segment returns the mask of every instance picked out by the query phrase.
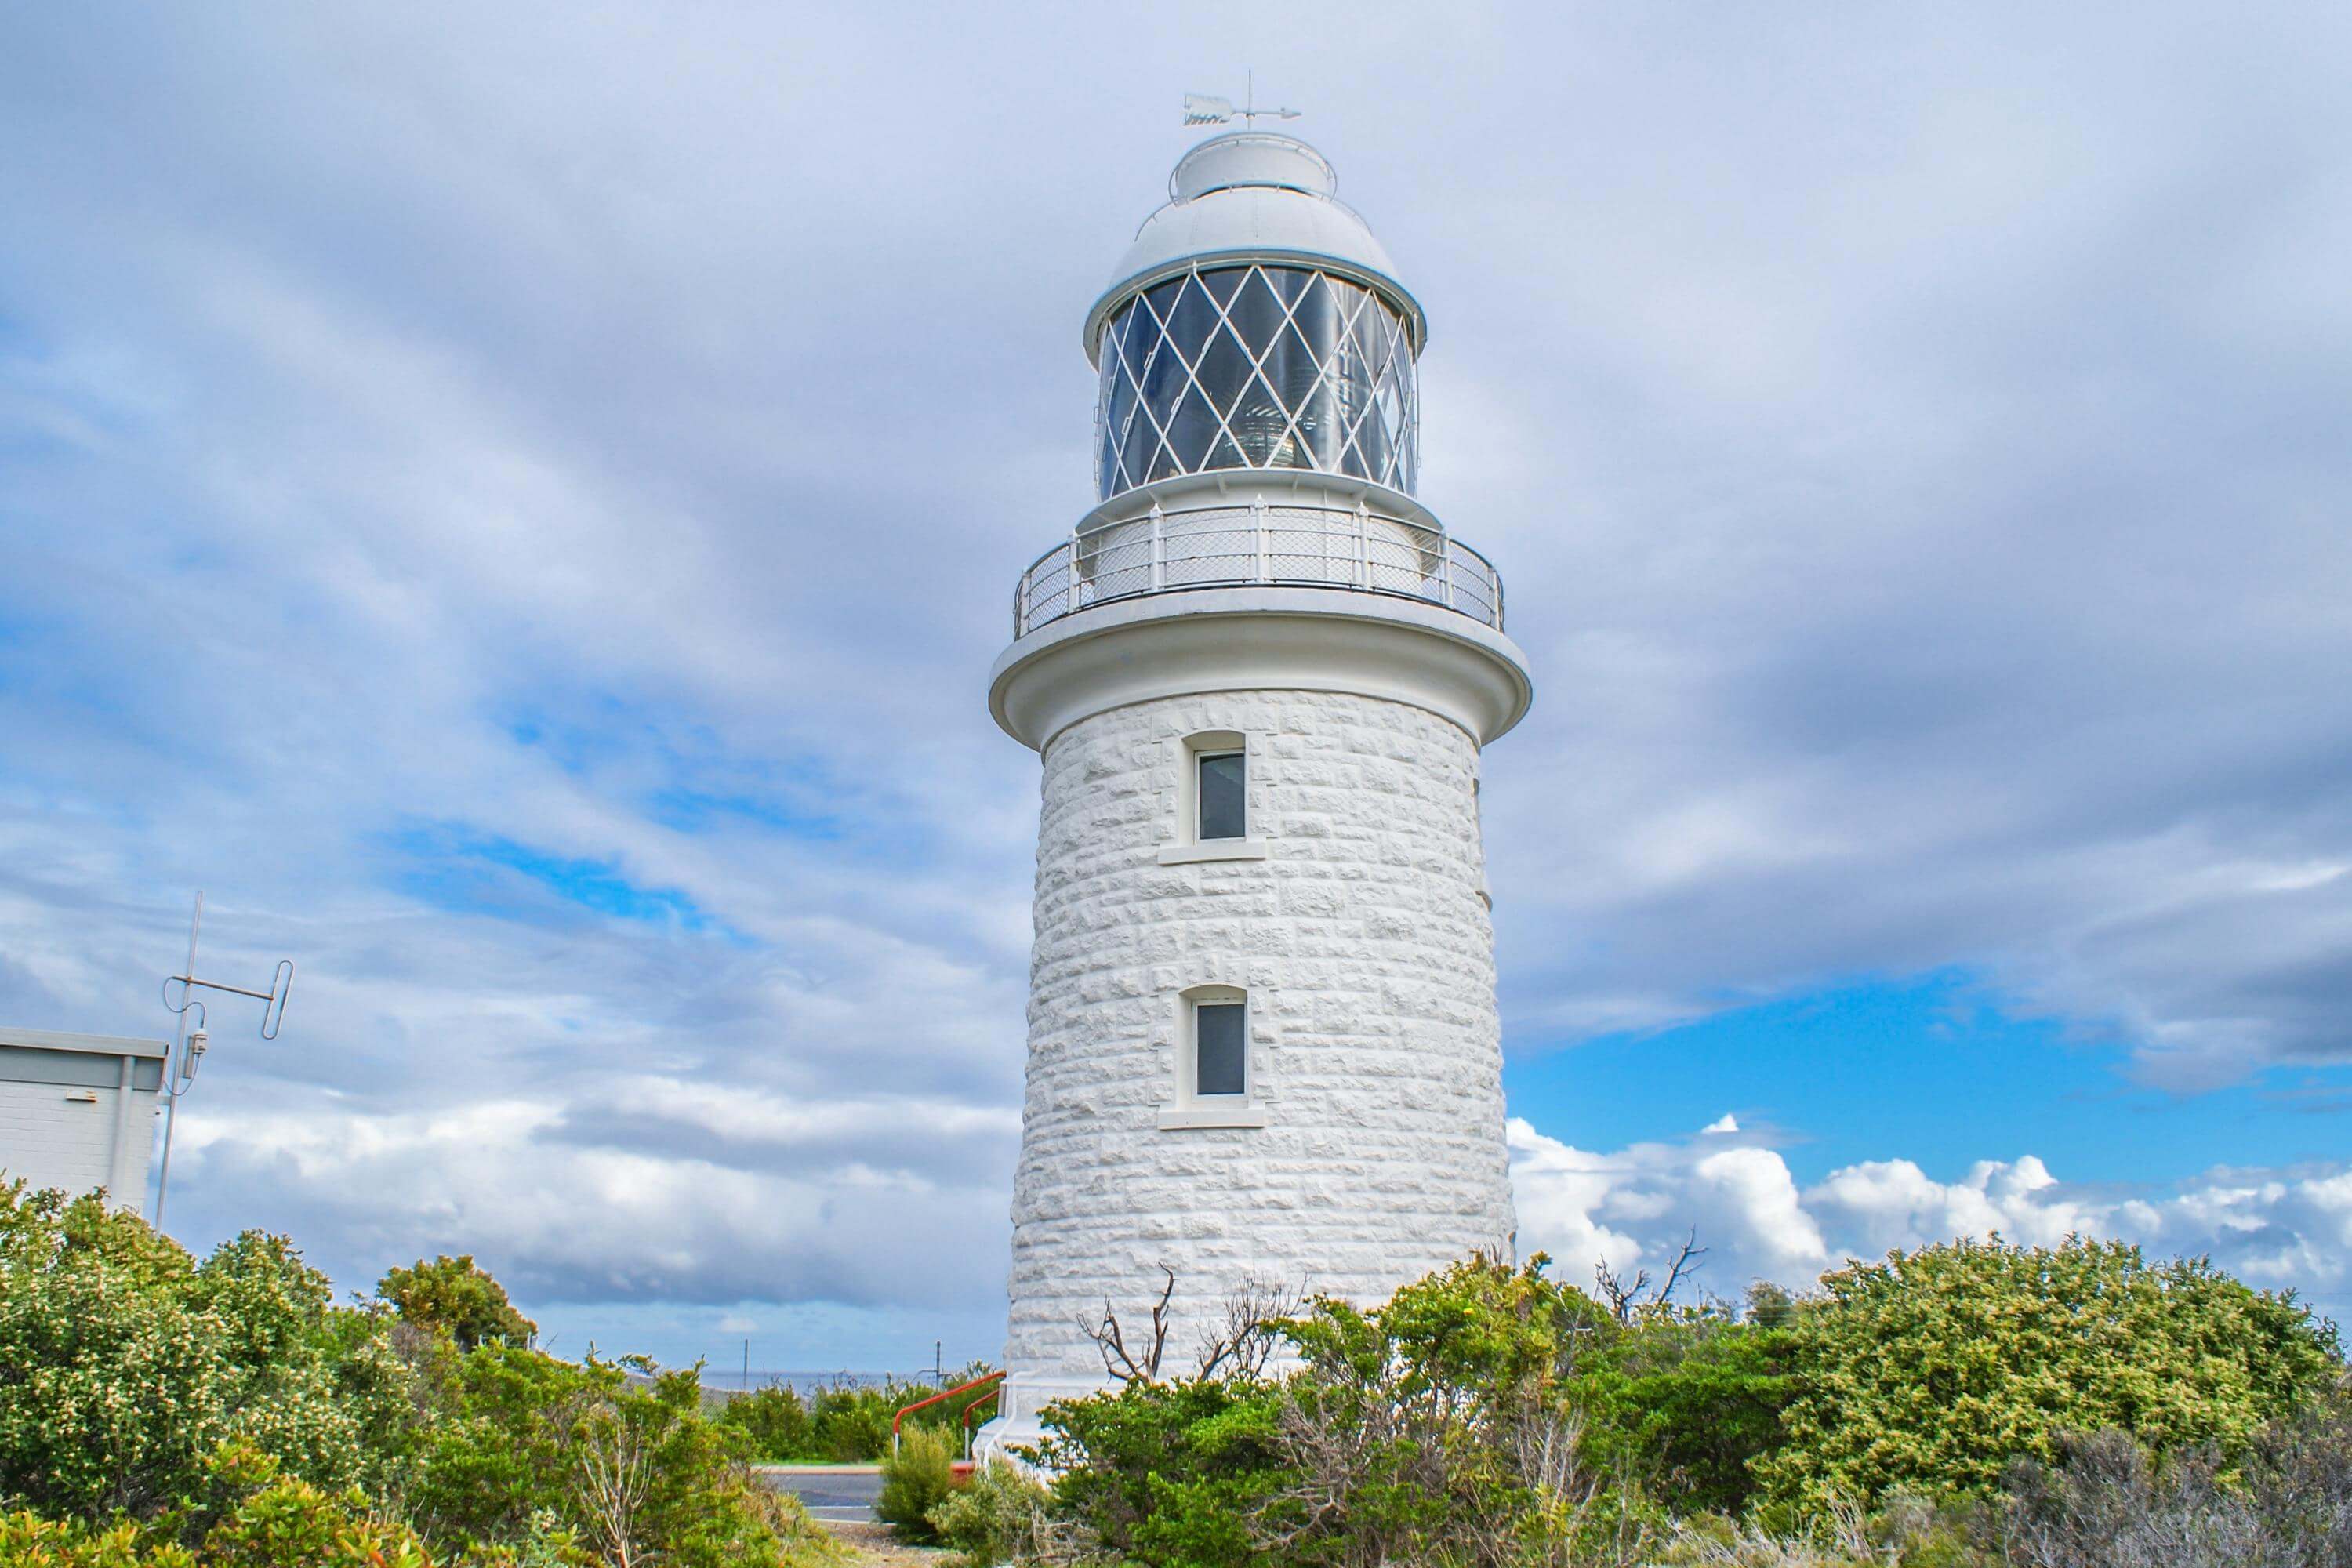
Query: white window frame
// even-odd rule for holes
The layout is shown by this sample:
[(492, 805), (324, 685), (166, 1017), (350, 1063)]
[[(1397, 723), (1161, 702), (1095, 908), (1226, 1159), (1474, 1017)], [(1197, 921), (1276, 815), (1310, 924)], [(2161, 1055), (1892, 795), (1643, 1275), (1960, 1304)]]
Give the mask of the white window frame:
[[(1157, 858), (1162, 866), (1221, 860), (1265, 859), (1270, 855), (1267, 842), (1258, 830), (1262, 783), (1256, 748), (1245, 731), (1217, 730), (1198, 731), (1185, 736), (1174, 745), (1178, 775), (1173, 792), (1176, 817), (1174, 840), (1160, 847)], [(1200, 837), (1199, 769), (1204, 757), (1236, 754), (1244, 758), (1244, 837), (1203, 839)]]
[[(1162, 1131), (1264, 1127), (1267, 1124), (1263, 1094), (1264, 1051), (1258, 1001), (1242, 987), (1213, 984), (1191, 986), (1175, 997), (1172, 1097), (1159, 1110), (1158, 1126)], [(1199, 1010), (1202, 1005), (1236, 1005), (1243, 1007), (1243, 1093), (1203, 1095), (1198, 1091)]]

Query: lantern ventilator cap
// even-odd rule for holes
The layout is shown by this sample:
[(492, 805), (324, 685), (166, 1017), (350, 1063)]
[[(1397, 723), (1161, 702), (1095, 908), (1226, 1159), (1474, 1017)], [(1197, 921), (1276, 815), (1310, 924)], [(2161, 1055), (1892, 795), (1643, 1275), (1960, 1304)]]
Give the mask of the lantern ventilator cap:
[(1360, 215), (1337, 198), (1338, 176), (1329, 161), (1305, 142), (1281, 132), (1249, 129), (1212, 137), (1190, 149), (1177, 163), (1169, 180), (1170, 202), (1147, 217), (1114, 274), (1114, 281), (1087, 313), (1084, 341), (1090, 361), (1098, 354), (1102, 325), (1128, 298), (1154, 283), (1204, 261), (1286, 261), (1325, 266), (1369, 284), (1391, 300), (1410, 322), (1416, 353), (1426, 339), (1426, 316), (1396, 278), (1394, 263)]

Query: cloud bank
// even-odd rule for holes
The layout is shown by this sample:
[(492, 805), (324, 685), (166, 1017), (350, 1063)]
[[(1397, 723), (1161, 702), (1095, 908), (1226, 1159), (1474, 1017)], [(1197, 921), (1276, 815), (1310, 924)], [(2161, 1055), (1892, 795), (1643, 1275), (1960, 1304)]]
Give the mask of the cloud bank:
[(2205, 1257), (2257, 1287), (2319, 1292), (2324, 1300), (2352, 1275), (2352, 1167), (2340, 1163), (2299, 1170), (2218, 1168), (2161, 1190), (2132, 1191), (2061, 1181), (2037, 1155), (1978, 1162), (1957, 1182), (1936, 1182), (1909, 1159), (1860, 1162), (1801, 1188), (1769, 1137), (1743, 1132), (1729, 1115), (1683, 1142), (1634, 1144), (1606, 1154), (1577, 1150), (1514, 1117), (1507, 1129), (1522, 1254), (1550, 1253), (1558, 1277), (1580, 1285), (1602, 1265), (1626, 1279), (1644, 1270), (1661, 1279), (1686, 1240), (1706, 1247), (1694, 1288), (1735, 1301), (1759, 1279), (1802, 1290), (1828, 1269), (1958, 1237), (2051, 1247), (2075, 1236), (2134, 1241), (2154, 1257)]

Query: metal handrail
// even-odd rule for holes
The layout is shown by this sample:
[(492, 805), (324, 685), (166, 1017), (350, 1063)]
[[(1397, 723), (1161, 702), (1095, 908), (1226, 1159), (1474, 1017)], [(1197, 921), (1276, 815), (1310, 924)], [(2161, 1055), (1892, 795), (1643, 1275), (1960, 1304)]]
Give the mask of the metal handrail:
[(1001, 1368), (898, 1409), (894, 1415), (891, 1426), (892, 1453), (896, 1453), (898, 1447), (901, 1423), (907, 1415), (977, 1388), (992, 1387), (1001, 1382), (1006, 1373)]
[(1503, 585), (1498, 572), (1482, 553), (1426, 521), (1390, 516), (1359, 502), (1353, 509), (1285, 501), (1270, 504), (1263, 499), (1164, 511), (1156, 503), (1148, 513), (1096, 526), (1045, 551), (1021, 574), (1013, 598), (1014, 637), (1093, 605), (1163, 593), (1236, 585), (1314, 586), (1414, 599), (1462, 613), (1500, 632), (1504, 627)]

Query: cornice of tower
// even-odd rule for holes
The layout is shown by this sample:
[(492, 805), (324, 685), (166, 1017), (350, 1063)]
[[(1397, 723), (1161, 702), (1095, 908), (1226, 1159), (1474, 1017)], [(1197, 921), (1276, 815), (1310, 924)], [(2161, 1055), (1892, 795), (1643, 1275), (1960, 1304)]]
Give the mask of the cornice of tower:
[(1006, 647), (991, 672), (990, 710), (1005, 731), (1041, 752), (1068, 726), (1113, 709), (1172, 696), (1260, 689), (1330, 691), (1385, 699), (1424, 709), (1459, 726), (1481, 747), (1514, 727), (1531, 703), (1532, 687), (1524, 654), (1508, 637), (1455, 612), (1417, 601), (1313, 587), (1254, 585), (1209, 588), (1105, 603), (1064, 617)]

